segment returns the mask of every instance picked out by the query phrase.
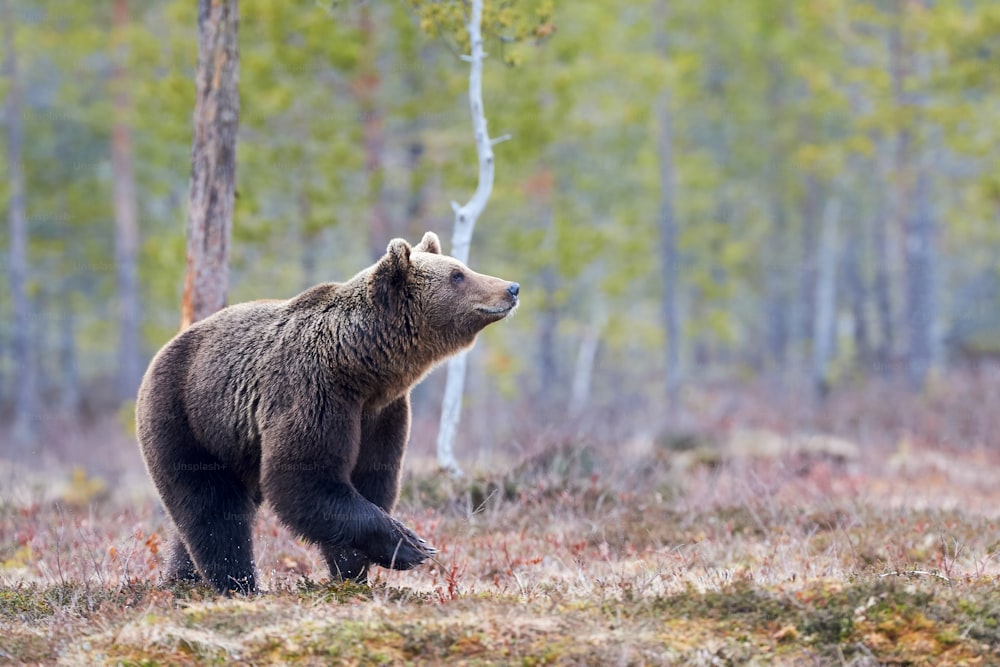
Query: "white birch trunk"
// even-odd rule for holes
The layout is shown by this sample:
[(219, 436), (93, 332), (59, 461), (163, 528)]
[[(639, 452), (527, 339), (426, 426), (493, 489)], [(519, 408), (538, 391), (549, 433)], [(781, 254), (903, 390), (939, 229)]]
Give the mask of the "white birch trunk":
[[(475, 193), (464, 206), (452, 202), (455, 218), (450, 255), (467, 264), (474, 227), (488, 200), (493, 186), (494, 168), (493, 144), (488, 135), (482, 99), (482, 67), (485, 56), (481, 30), (482, 0), (473, 0), (470, 19), (467, 27), (472, 55), (462, 57), (470, 63), (469, 101), (478, 158), (479, 178)], [(454, 444), (460, 416), (466, 370), (466, 352), (449, 360), (437, 446), (438, 463), (440, 468), (454, 475), (460, 475), (461, 471), (454, 454)]]

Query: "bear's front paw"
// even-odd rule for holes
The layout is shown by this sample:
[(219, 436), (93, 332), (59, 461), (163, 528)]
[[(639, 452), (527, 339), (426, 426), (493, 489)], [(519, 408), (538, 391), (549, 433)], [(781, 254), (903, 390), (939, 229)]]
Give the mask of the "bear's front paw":
[(372, 554), (372, 561), (383, 567), (399, 570), (407, 570), (417, 566), (438, 552), (405, 526), (397, 521), (393, 520), (393, 528), (390, 541), (383, 548)]

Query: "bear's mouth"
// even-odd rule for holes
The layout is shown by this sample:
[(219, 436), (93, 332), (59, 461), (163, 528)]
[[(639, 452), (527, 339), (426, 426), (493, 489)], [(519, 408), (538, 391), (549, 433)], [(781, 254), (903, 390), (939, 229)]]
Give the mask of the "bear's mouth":
[(516, 300), (514, 303), (504, 304), (497, 306), (490, 306), (482, 305), (474, 307), (474, 310), (479, 313), (488, 317), (499, 319), (506, 316), (508, 314), (517, 306)]

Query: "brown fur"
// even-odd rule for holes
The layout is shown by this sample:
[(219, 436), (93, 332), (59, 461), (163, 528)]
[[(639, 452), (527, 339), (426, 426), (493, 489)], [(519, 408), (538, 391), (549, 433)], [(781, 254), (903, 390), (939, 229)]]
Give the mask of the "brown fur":
[(483, 327), (506, 316), (517, 304), (518, 285), (473, 272), (453, 258), (442, 256), (437, 236), (430, 232), (413, 249), (402, 239), (392, 240), (383, 259), (345, 283), (322, 283), (286, 301), (257, 301), (231, 306), (181, 332), (156, 355), (145, 376), (137, 400), (138, 437), (147, 468), (176, 527), (167, 574), (169, 579), (204, 579), (221, 591), (256, 591), (251, 534), (256, 509), (264, 499), (293, 531), (320, 546), (334, 576), (364, 579), (369, 563), (406, 570), (424, 561), (434, 550), (390, 515), (398, 495), (401, 462), (409, 434), (409, 390), (438, 363), (470, 345)]

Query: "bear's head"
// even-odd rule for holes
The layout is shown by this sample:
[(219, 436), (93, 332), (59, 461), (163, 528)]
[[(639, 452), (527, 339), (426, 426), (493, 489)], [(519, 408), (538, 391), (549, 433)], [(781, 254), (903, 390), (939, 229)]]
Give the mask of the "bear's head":
[(472, 343), (479, 331), (491, 323), (501, 320), (518, 306), (519, 284), (475, 272), (458, 260), (442, 254), (440, 242), (436, 234), (427, 232), (419, 244), (411, 247), (404, 239), (394, 239), (389, 244), (386, 253), (372, 269), (369, 285), (373, 303), (391, 319), (415, 328), (415, 333), (427, 342), (433, 342), (443, 353), (450, 354)]

